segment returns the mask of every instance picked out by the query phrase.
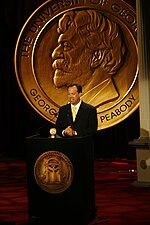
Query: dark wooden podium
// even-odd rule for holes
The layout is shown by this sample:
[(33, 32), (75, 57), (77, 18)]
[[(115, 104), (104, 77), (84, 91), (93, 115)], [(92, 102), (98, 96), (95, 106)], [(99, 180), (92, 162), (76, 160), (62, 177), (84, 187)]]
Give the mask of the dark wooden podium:
[[(38, 136), (26, 137), (27, 161), (27, 169), (28, 191), (28, 201), (29, 217), (30, 223), (41, 224), (45, 221), (47, 225), (60, 224), (73, 224), (73, 222), (76, 224), (85, 224), (94, 219), (96, 211), (95, 202), (94, 174), (94, 164), (93, 166), (94, 158), (94, 148), (93, 141), (92, 137), (76, 138), (47, 138)], [(38, 159), (48, 152), (49, 153), (54, 151), (64, 155), (68, 158), (71, 163), (73, 167), (73, 176), (72, 181), (69, 187), (65, 190), (57, 193), (53, 193), (46, 191), (39, 185), (35, 176), (35, 170), (37, 163)]]

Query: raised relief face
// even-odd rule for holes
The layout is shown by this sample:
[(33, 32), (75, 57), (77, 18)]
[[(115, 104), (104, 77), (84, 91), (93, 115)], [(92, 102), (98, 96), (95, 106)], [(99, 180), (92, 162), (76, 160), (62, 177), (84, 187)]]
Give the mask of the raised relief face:
[[(86, 43), (83, 43), (78, 32), (76, 31), (77, 29), (72, 23), (66, 31), (63, 31), (63, 27), (59, 28), (60, 32), (60, 35), (58, 39), (58, 45), (54, 50), (52, 54), (52, 57), (54, 61), (52, 66), (55, 72), (54, 71), (54, 76), (53, 80), (55, 85), (60, 88), (64, 86), (68, 86), (71, 82), (79, 83), (82, 85), (86, 84), (87, 80), (91, 77), (92, 74), (91, 65), (90, 66), (92, 56), (92, 52), (91, 50), (87, 48)], [(66, 14), (62, 20), (66, 20), (67, 15)], [(70, 22), (69, 20), (68, 23)]]

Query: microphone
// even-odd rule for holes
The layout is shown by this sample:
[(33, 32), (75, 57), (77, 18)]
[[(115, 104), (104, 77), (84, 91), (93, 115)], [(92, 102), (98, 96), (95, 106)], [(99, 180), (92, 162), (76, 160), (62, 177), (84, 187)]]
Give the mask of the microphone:
[(40, 135), (40, 132), (39, 132), (42, 128), (46, 127), (47, 124), (48, 126), (48, 122), (45, 123), (41, 126), (37, 128), (35, 133), (36, 135)]

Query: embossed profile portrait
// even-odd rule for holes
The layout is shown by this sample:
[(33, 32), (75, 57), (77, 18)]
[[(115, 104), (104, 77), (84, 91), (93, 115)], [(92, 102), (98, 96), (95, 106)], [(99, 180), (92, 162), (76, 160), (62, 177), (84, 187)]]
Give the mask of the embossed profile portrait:
[(52, 54), (53, 62), (52, 66), (54, 70), (54, 75), (53, 80), (54, 84), (57, 88), (61, 88), (68, 85), (73, 82), (76, 83), (80, 83), (83, 87), (83, 92), (82, 99), (96, 107), (115, 100), (119, 97), (119, 93), (116, 86), (113, 78), (117, 73), (124, 61), (127, 49), (120, 29), (118, 25), (114, 22), (95, 10), (83, 10), (81, 11), (70, 11), (64, 14), (60, 19), (58, 25), (57, 31), (59, 35), (58, 40), (58, 46), (54, 50)]

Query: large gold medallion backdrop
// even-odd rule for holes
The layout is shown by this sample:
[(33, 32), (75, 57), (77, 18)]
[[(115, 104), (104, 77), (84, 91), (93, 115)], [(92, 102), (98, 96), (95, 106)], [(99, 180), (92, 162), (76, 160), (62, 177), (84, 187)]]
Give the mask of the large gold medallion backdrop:
[(55, 124), (60, 106), (67, 103), (67, 87), (69, 83), (78, 83), (82, 85), (83, 89), (82, 100), (95, 106), (97, 110), (98, 124), (98, 130), (110, 127), (124, 120), (136, 110), (139, 105), (138, 86), (138, 67), (137, 44), (137, 30), (135, 10), (122, 0), (80, 0), (76, 1), (72, 0), (51, 0), (44, 3), (34, 12), (26, 22), (23, 27), (18, 38), (15, 51), (15, 69), (18, 83), (24, 96), (31, 106), (43, 117), (47, 120)]

